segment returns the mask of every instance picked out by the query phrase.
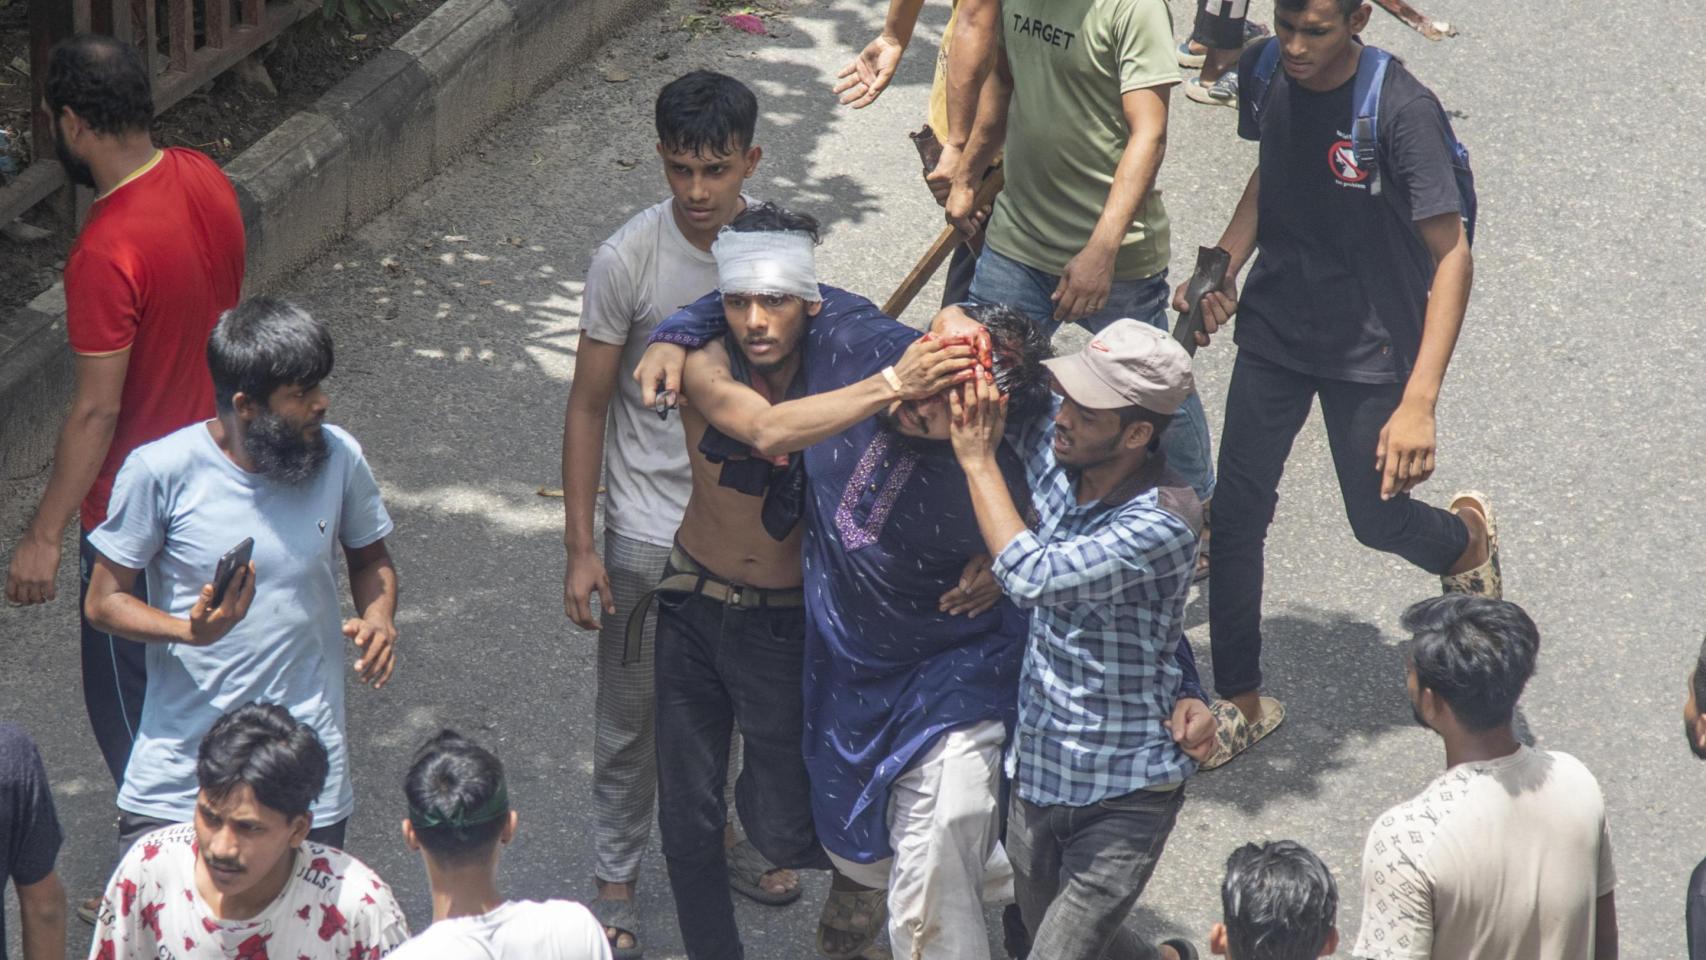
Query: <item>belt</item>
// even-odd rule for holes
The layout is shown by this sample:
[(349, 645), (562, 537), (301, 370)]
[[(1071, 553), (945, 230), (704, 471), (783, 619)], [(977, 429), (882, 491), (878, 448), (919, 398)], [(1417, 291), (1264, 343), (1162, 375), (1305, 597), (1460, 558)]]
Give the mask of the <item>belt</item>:
[(733, 608), (747, 611), (799, 609), (804, 606), (804, 592), (802, 587), (776, 589), (755, 587), (719, 578), (698, 563), (676, 544), (672, 549), (663, 577), (655, 587), (640, 597), (632, 609), (627, 624), (621, 664), (626, 666), (638, 661), (641, 653), (645, 617), (659, 595), (698, 595)]

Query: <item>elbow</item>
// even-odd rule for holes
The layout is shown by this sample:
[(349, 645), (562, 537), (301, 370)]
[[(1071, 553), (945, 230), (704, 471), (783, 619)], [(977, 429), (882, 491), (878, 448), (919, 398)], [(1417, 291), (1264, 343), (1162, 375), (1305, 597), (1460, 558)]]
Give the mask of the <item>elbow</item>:
[(755, 433), (751, 446), (752, 450), (759, 455), (768, 458), (790, 455), (794, 452), (793, 445), (787, 442), (788, 438), (778, 435), (775, 431), (761, 430)]
[(85, 598), (83, 605), (83, 613), (90, 625), (100, 632), (110, 634), (114, 633), (113, 627), (104, 614), (106, 594), (90, 590)]
[(71, 419), (86, 430), (98, 432), (103, 436), (110, 438), (116, 430), (117, 421), (119, 416), (119, 402), (118, 397), (80, 400), (72, 413)]

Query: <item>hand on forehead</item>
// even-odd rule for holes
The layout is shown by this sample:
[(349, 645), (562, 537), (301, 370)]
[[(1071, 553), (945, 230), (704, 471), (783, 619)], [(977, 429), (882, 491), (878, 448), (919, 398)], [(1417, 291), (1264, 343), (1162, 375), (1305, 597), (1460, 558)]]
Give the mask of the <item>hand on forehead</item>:
[(983, 325), (968, 314), (958, 305), (942, 308), (932, 320), (928, 336), (950, 343), (964, 343), (977, 347), (979, 365), (988, 372), (994, 368), (989, 334)]

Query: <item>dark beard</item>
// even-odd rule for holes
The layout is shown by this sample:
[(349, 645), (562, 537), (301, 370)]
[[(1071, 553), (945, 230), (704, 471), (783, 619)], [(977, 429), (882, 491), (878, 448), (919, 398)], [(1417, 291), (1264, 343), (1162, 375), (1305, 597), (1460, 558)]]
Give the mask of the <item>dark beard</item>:
[(91, 189), (96, 188), (91, 167), (85, 162), (73, 155), (64, 143), (59, 131), (59, 122), (56, 118), (53, 125), (54, 131), (54, 144), (56, 157), (70, 181), (74, 184)]
[(311, 438), (304, 436), (303, 431), (275, 413), (263, 412), (247, 426), (243, 442), (244, 449), (259, 474), (287, 485), (299, 485), (315, 476), (329, 457), (329, 448), (322, 429), (315, 432)]

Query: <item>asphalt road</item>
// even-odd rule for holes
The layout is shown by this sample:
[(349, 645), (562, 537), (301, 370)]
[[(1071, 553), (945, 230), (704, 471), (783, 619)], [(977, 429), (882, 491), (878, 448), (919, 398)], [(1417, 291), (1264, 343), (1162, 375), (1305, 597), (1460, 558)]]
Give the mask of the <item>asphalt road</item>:
[[(460, 162), (305, 270), (282, 291), (333, 323), (338, 347), (332, 417), (363, 441), (398, 524), (391, 546), (403, 574), (402, 667), (390, 687), (349, 692), (358, 803), (350, 847), (389, 879), (418, 926), (429, 917), (424, 873), (397, 838), (401, 777), (413, 746), (445, 724), (485, 742), (506, 759), (523, 827), (506, 860), (506, 889), (524, 897), (590, 897), (591, 639), (561, 615), (561, 504), (534, 492), (557, 483), (559, 440), (585, 267), (594, 243), (666, 192), (652, 152), (651, 97), (667, 78), (703, 65), (745, 78), (761, 96), (764, 158), (751, 192), (815, 213), (830, 228), (819, 258), (825, 279), (881, 299), (898, 281), (940, 225), (904, 133), (921, 122), (946, 3), (933, 0), (895, 86), (872, 109), (839, 109), (827, 91), (837, 68), (877, 30), (879, 4), (798, 2), (770, 38), (679, 29), (694, 6), (675, 0), (502, 124)], [(1523, 708), (1542, 746), (1574, 753), (1598, 775), (1609, 802), (1617, 853), (1624, 957), (1681, 957), (1684, 883), (1706, 848), (1693, 801), (1706, 775), (1677, 734), (1684, 675), (1702, 634), (1703, 530), (1701, 331), (1702, 146), (1706, 146), (1706, 16), (1693, 8), (1628, 2), (1548, 4), (1420, 0), (1462, 33), (1435, 44), (1378, 12), (1370, 32), (1439, 92), (1474, 157), (1482, 203), (1474, 300), (1441, 407), (1441, 469), (1422, 494), (1438, 503), (1462, 485), (1491, 492), (1501, 521), (1508, 595), (1535, 615), (1546, 642)], [(1444, 764), (1438, 740), (1412, 723), (1403, 692), (1397, 613), (1438, 588), (1427, 576), (1356, 545), (1344, 520), (1318, 420), (1297, 441), (1270, 541), (1267, 676), (1291, 717), (1276, 737), (1223, 771), (1198, 777), (1166, 855), (1132, 922), (1146, 931), (1203, 937), (1216, 916), (1223, 859), (1248, 839), (1295, 837), (1325, 857), (1341, 882), (1341, 928), (1348, 946), (1358, 928), (1360, 851), (1378, 811), (1417, 792)], [(111, 788), (82, 715), (72, 599), (37, 610), (0, 608), (0, 717), (22, 723), (40, 740), (69, 836), (60, 870), (77, 897), (98, 889), (111, 865)], [(1187, 269), (1193, 246), (1215, 240), (1255, 157), (1233, 134), (1233, 113), (1177, 99), (1162, 183), (1174, 224), (1175, 276)], [(751, 957), (809, 958), (823, 878), (809, 877), (806, 900), (787, 910), (739, 906)], [(683, 955), (656, 847), (641, 877), (649, 956)], [(1199, 354), (1199, 377), (1215, 423), (1233, 352), (1223, 344)], [(0, 511), (7, 540), (22, 525), (29, 490), (14, 487)], [(1190, 634), (1207, 665), (1206, 610), (1198, 598)], [(1174, 3), (1175, 23), (1187, 31), (1190, 4)], [(73, 924), (73, 953), (86, 947), (86, 928)]]

